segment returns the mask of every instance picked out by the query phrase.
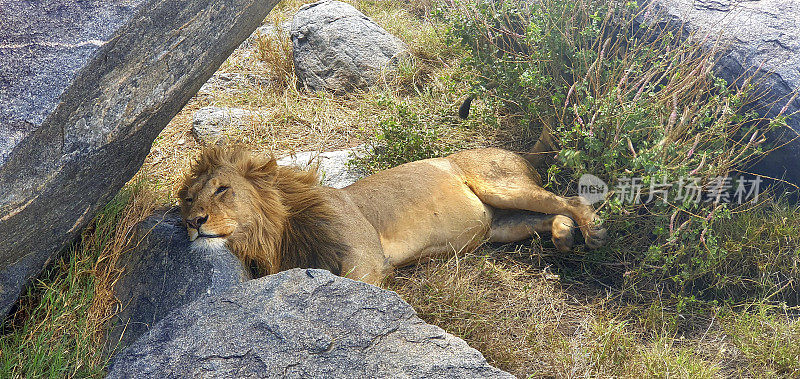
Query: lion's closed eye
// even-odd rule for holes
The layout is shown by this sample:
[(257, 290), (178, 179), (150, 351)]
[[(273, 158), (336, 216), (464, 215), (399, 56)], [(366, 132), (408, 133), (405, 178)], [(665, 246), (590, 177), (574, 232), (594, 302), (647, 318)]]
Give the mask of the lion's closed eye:
[(229, 189), (229, 187), (227, 186), (219, 186), (215, 192), (215, 195), (218, 195), (223, 193)]

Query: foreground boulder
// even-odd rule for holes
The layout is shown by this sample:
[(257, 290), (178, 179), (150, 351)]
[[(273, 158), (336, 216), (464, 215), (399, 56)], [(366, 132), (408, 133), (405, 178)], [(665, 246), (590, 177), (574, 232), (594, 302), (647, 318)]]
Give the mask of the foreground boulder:
[(364, 89), (378, 83), (383, 72), (399, 59), (398, 58), (408, 49), (400, 40), (390, 34), (349, 4), (337, 1), (324, 0), (301, 7), (292, 20), (290, 33), (293, 45), (294, 67), (301, 86), (313, 91), (328, 91), (339, 94)]
[[(755, 110), (768, 117), (791, 115), (787, 120), (791, 129), (777, 141), (778, 145), (797, 137), (800, 130), (800, 97), (795, 96), (800, 89), (800, 4), (795, 0), (752, 1), (730, 0), (639, 0), (639, 4), (646, 4), (652, 8), (642, 14), (645, 22), (658, 24), (681, 32), (704, 44), (707, 48), (722, 47), (716, 69), (718, 75), (730, 83), (742, 84), (742, 79), (755, 74), (756, 96), (760, 96), (755, 105)], [(776, 178), (782, 178), (800, 185), (800, 141), (796, 140), (768, 155), (756, 168), (758, 172)]]
[(239, 44), (255, 30), (278, 0), (231, 0), (117, 0), (82, 2), (0, 0), (0, 193), (0, 317), (5, 316), (17, 299), (22, 287), (32, 276), (37, 275), (51, 258), (73, 240), (101, 206), (109, 201), (140, 167), (156, 136)]
[(396, 294), (367, 284), (335, 276), (324, 270), (295, 269), (244, 283), (220, 295), (203, 297), (164, 318), (144, 336), (115, 358), (109, 371), (108, 378), (221, 377), (357, 378), (512, 378), (512, 376), (488, 365), (484, 357), (461, 340), (419, 319), (412, 308)]
[(120, 302), (121, 311), (114, 317), (107, 340), (108, 351), (122, 350), (136, 340), (170, 312), (197, 299), (203, 295), (220, 293), (251, 278), (250, 273), (231, 252), (211, 252), (191, 250), (187, 233), (177, 209), (159, 212), (138, 224), (131, 240), (132, 248), (122, 255), (117, 265), (124, 271), (114, 287), (115, 296)]
[(302, 169), (317, 168), (322, 185), (335, 188), (343, 188), (353, 183), (359, 179), (365, 176), (365, 173), (350, 165), (350, 161), (360, 154), (364, 152), (364, 146), (322, 153), (314, 152), (304, 152), (290, 155), (282, 158), (277, 161), (278, 164), (284, 166), (294, 166)]

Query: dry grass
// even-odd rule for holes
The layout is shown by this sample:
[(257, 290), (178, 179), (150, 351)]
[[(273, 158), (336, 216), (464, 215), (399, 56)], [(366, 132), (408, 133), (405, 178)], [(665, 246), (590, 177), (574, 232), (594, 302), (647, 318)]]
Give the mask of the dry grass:
[[(423, 319), (464, 339), (473, 347), (482, 352), (489, 362), (521, 378), (532, 377), (665, 377), (688, 378), (741, 377), (794, 377), (797, 373), (799, 322), (789, 317), (776, 317), (773, 312), (744, 312), (723, 308), (712, 308), (706, 313), (682, 314), (669, 307), (625, 302), (617, 291), (583, 282), (574, 282), (552, 273), (550, 267), (535, 263), (544, 255), (554, 253), (548, 249), (519, 247), (509, 252), (506, 247), (484, 248), (467, 256), (432, 259), (401, 270), (390, 287), (412, 305)], [(691, 323), (684, 321), (680, 332), (675, 329), (674, 320), (692, 317)]]
[(465, 339), (495, 364), (518, 375), (525, 376), (565, 366), (563, 349), (555, 354), (547, 354), (557, 345), (565, 348), (563, 336), (572, 334), (588, 317), (581, 303), (565, 293), (558, 282), (543, 272), (501, 256), (470, 254), (464, 257), (435, 260), (417, 265), (400, 271), (391, 287), (412, 305), (425, 320)]
[[(582, 293), (576, 294), (569, 288), (564, 288), (558, 276), (540, 268), (535, 268), (521, 260), (519, 252), (509, 255), (500, 252), (485, 250), (476, 254), (432, 260), (400, 271), (391, 287), (410, 303), (427, 322), (437, 325), (469, 342), (471, 346), (482, 352), (491, 363), (520, 377), (554, 376), (559, 377), (582, 376), (591, 372), (590, 366), (611, 366), (631, 343), (627, 341), (620, 350), (606, 352), (601, 360), (596, 351), (611, 346), (594, 340), (598, 337), (606, 335), (600, 330), (609, 326), (598, 318), (598, 314), (604, 314), (602, 301), (596, 301)], [(627, 340), (631, 338), (628, 333), (611, 333), (610, 336)], [(621, 326), (613, 323), (612, 328)]]
[(791, 315), (764, 305), (756, 305), (754, 310), (750, 312), (734, 313), (728, 315), (725, 321), (725, 327), (735, 346), (750, 363), (749, 375), (760, 377), (776, 377), (795, 378), (800, 376), (800, 321), (795, 314)]
[(275, 85), (284, 88), (296, 86), (296, 77), (294, 74), (294, 61), (292, 44), (289, 31), (281, 25), (281, 19), (280, 15), (273, 14), (271, 20), (272, 30), (268, 33), (256, 32), (257, 36), (255, 39), (255, 48), (258, 59), (263, 63), (265, 71), (271, 74), (271, 79), (275, 81)]

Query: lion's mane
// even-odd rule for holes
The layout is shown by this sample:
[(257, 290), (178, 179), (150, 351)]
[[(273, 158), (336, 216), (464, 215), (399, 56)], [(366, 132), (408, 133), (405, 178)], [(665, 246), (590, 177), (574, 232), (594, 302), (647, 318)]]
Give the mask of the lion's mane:
[(243, 229), (227, 240), (228, 248), (246, 264), (257, 267), (260, 274), (272, 274), (291, 268), (319, 268), (326, 269), (337, 275), (341, 275), (341, 258), (347, 250), (334, 226), (333, 219), (334, 211), (327, 200), (324, 190), (319, 185), (316, 170), (304, 171), (289, 167), (278, 166), (274, 158), (255, 154), (241, 147), (215, 147), (205, 149), (193, 166), (182, 187), (186, 188), (196, 179), (205, 175), (212, 175), (219, 167), (232, 166), (241, 177), (250, 183), (254, 189), (237, 188), (236, 201), (250, 201), (252, 214), (246, 216), (249, 222), (239, 225)]

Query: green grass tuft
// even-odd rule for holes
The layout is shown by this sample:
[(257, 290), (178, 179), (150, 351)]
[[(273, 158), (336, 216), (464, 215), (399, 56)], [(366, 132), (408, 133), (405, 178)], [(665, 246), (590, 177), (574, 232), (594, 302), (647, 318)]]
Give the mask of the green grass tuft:
[(103, 377), (107, 361), (102, 349), (106, 322), (114, 313), (113, 284), (118, 272), (113, 265), (126, 242), (125, 237), (135, 222), (152, 208), (152, 201), (143, 185), (136, 183), (125, 188), (108, 204), (102, 209), (81, 235), (81, 239), (56, 259), (34, 283), (26, 289), (20, 300), (17, 311), (3, 323), (0, 338), (0, 377), (12, 378), (48, 377), (53, 378), (76, 377)]
[[(363, 156), (355, 158), (348, 163), (361, 170), (372, 173), (396, 166), (404, 163), (446, 155), (453, 148), (440, 141), (436, 126), (431, 123), (425, 117), (411, 110), (407, 104), (399, 104), (389, 103), (388, 116), (378, 123), (378, 129), (374, 138), (369, 140), (366, 152)], [(383, 101), (389, 101), (385, 97)]]
[(800, 376), (800, 326), (800, 320), (775, 313), (773, 309), (764, 305), (756, 307), (754, 311), (743, 313), (734, 313), (729, 316), (726, 324), (726, 328), (735, 345), (750, 362), (750, 372), (765, 377), (795, 378)]

